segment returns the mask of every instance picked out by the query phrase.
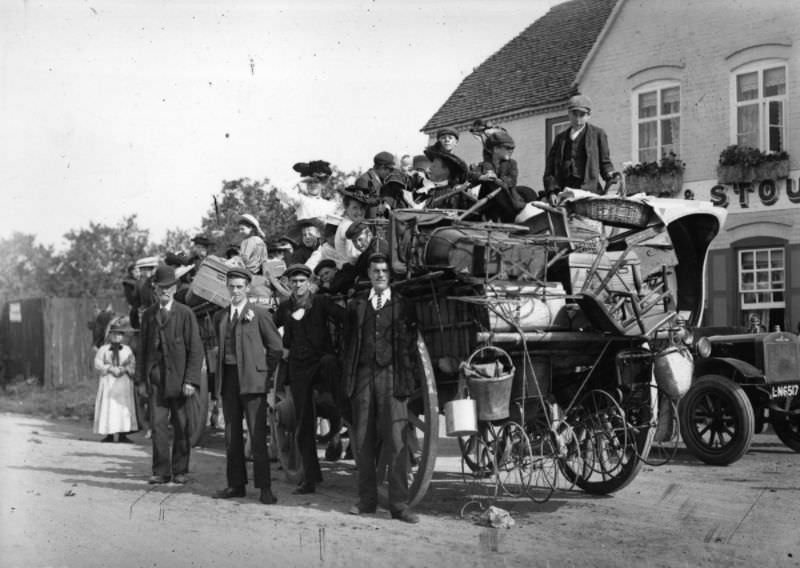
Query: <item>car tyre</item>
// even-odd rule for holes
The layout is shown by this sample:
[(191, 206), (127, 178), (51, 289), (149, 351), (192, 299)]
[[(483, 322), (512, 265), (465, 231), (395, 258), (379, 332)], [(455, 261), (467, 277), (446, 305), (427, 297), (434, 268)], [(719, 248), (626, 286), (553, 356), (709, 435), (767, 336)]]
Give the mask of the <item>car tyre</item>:
[[(796, 452), (800, 452), (800, 416), (797, 414), (789, 414), (789, 415), (774, 413), (771, 419), (772, 426), (779, 439), (789, 448)], [(787, 406), (790, 412), (796, 412), (800, 411), (800, 396), (794, 396)]]
[(748, 451), (753, 438), (755, 427), (755, 419), (752, 406), (742, 387), (726, 377), (718, 375), (704, 375), (695, 380), (688, 393), (684, 396), (679, 405), (680, 431), (684, 442), (690, 453), (705, 463), (712, 465), (728, 465), (737, 461)]

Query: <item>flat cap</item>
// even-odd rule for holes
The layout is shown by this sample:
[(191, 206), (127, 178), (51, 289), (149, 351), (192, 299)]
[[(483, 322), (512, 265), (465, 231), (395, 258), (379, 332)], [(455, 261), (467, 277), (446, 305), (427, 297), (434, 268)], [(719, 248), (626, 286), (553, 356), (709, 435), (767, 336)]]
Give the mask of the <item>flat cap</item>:
[(585, 112), (590, 113), (592, 104), (590, 98), (584, 95), (579, 95), (574, 96), (570, 98), (567, 107), (567, 111), (576, 110), (581, 110)]
[(317, 263), (314, 269), (314, 274), (317, 275), (325, 268), (336, 268), (336, 264), (334, 260), (330, 259), (323, 259)]
[(248, 270), (237, 267), (234, 267), (227, 271), (226, 278), (229, 280), (236, 278), (240, 278), (245, 280), (249, 283), (252, 279), (252, 274)]
[(373, 159), (374, 166), (388, 166), (393, 167), (395, 164), (395, 160), (394, 155), (387, 151), (382, 151), (375, 155)]
[(445, 127), (438, 130), (436, 134), (436, 138), (437, 140), (441, 137), (445, 135), (450, 135), (454, 136), (458, 141), (459, 135), (457, 131), (449, 127)]
[(283, 276), (290, 277), (297, 275), (301, 275), (307, 278), (311, 276), (311, 270), (308, 266), (304, 264), (297, 263), (289, 266), (284, 273)]

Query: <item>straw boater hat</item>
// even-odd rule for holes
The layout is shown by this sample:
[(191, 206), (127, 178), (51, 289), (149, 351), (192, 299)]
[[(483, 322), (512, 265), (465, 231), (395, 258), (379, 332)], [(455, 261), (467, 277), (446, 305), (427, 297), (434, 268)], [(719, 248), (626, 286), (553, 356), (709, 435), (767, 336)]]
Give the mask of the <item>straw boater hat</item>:
[(159, 260), (157, 256), (152, 256), (150, 257), (146, 257), (138, 259), (135, 263), (135, 268), (155, 268), (159, 264)]
[(249, 214), (242, 214), (237, 218), (237, 223), (241, 224), (243, 223), (252, 226), (256, 231), (259, 236), (263, 239), (265, 235), (261, 228), (257, 219), (253, 215)]
[(454, 154), (434, 146), (430, 146), (424, 150), (425, 156), (432, 162), (437, 158), (446, 163), (450, 170), (451, 178), (455, 178), (458, 183), (462, 183), (466, 177), (468, 166), (463, 160)]

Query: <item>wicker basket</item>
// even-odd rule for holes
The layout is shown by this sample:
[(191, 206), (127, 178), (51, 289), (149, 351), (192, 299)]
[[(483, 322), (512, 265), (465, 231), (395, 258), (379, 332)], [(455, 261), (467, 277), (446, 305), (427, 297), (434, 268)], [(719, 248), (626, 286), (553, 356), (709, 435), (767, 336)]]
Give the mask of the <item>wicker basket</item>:
[(638, 228), (645, 227), (649, 220), (649, 207), (645, 204), (630, 200), (614, 198), (605, 198), (601, 199), (582, 199), (572, 203), (573, 210), (576, 214), (611, 225), (629, 228)]
[[(512, 359), (508, 353), (502, 349), (492, 346), (485, 346), (474, 351), (462, 366), (464, 376), (468, 379), (470, 394), (477, 404), (478, 419), (485, 421), (502, 420), (509, 417), (509, 407), (515, 370)], [(493, 351), (506, 361), (504, 365), (499, 359), (487, 365), (481, 365), (473, 363), (474, 357), (480, 353)]]

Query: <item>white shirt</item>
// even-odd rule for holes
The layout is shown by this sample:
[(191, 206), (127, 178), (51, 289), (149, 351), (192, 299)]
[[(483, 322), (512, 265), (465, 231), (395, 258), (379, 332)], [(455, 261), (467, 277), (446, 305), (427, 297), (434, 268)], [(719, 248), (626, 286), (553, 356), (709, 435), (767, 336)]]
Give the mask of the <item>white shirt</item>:
[(582, 133), (586, 126), (585, 123), (582, 127), (576, 130), (572, 129), (570, 131), (570, 136), (573, 141)]
[(233, 321), (237, 316), (240, 317), (243, 310), (247, 303), (247, 300), (238, 305), (231, 304), (230, 311), (229, 320)]
[(376, 310), (378, 309), (378, 297), (380, 296), (382, 299), (382, 306), (384, 306), (391, 301), (391, 290), (392, 289), (388, 288), (379, 294), (373, 287), (370, 291), (369, 298), (368, 298), (371, 303), (373, 308)]

